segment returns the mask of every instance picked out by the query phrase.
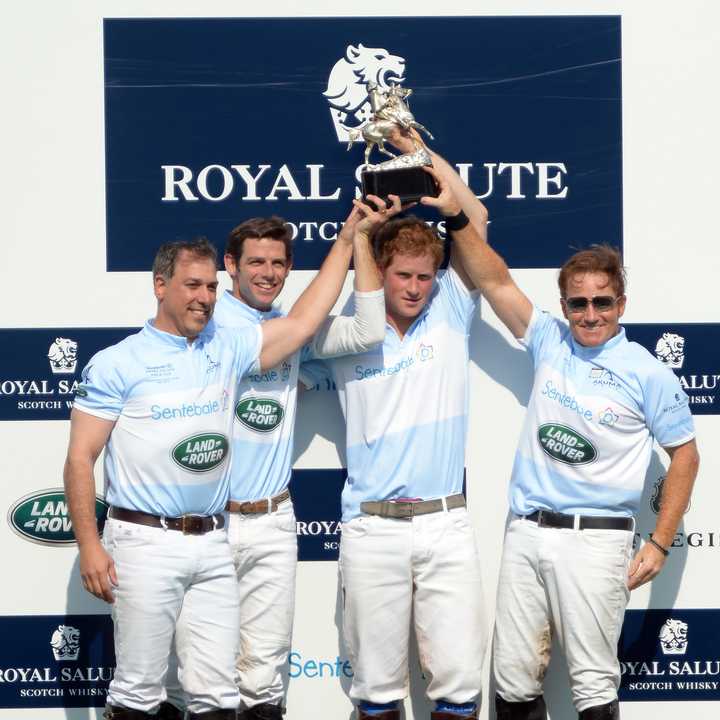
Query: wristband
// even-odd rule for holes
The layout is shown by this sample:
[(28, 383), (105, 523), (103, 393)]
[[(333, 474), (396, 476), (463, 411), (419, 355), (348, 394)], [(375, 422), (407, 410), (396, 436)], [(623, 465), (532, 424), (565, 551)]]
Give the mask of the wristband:
[(649, 536), (649, 542), (656, 548), (666, 557), (670, 554), (669, 550), (660, 545), (657, 541), (653, 540), (652, 533)]
[(445, 229), (454, 232), (461, 230), (467, 226), (470, 221), (462, 209), (460, 212), (453, 216), (449, 216), (445, 218)]

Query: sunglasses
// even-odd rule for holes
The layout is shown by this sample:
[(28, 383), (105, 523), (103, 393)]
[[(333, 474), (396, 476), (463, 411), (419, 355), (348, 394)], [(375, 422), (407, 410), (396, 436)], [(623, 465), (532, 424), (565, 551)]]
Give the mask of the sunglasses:
[(600, 312), (607, 311), (614, 307), (620, 297), (606, 296), (597, 296), (590, 298), (579, 296), (577, 297), (570, 297), (565, 299), (565, 304), (569, 312), (575, 313), (584, 312), (588, 307), (590, 303), (596, 311)]

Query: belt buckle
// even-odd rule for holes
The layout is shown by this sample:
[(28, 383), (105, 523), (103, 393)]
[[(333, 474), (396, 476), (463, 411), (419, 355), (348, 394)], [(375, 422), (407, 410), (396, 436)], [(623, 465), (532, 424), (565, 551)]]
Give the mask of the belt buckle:
[(192, 535), (201, 534), (203, 529), (202, 522), (202, 518), (198, 515), (187, 514), (182, 516), (181, 530), (184, 535)]

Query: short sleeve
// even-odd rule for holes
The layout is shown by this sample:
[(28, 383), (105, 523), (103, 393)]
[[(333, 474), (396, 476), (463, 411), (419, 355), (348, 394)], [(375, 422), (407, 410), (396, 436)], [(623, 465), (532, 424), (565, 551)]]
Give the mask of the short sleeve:
[(473, 317), (479, 301), (480, 292), (469, 290), (452, 266), (448, 266), (447, 270), (439, 276), (437, 282), (439, 295), (443, 298), (454, 321), (468, 333)]
[(563, 334), (568, 332), (566, 325), (556, 318), (534, 306), (531, 319), (525, 334), (520, 341), (527, 349), (531, 355), (536, 368), (547, 354), (553, 351), (563, 339)]
[(260, 367), (260, 356), (262, 349), (262, 324), (255, 325), (234, 329), (225, 328), (224, 332), (233, 334), (234, 343), (234, 367), (238, 377), (241, 377), (249, 373), (259, 371)]
[(120, 415), (125, 401), (126, 383), (121, 372), (122, 365), (114, 354), (107, 351), (101, 351), (92, 358), (82, 371), (81, 378), (76, 390), (73, 407), (100, 418), (115, 421)]
[(671, 447), (681, 445), (695, 437), (694, 422), (690, 410), (688, 397), (681, 387), (677, 378), (671, 370), (657, 363), (657, 365), (645, 380), (643, 392), (645, 419), (649, 429), (659, 444), (664, 447)]

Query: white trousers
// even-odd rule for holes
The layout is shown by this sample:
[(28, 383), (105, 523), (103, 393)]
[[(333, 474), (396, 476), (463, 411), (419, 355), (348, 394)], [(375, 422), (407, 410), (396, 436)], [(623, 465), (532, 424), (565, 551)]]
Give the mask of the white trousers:
[[(237, 581), (235, 591), (239, 601), (238, 616), (239, 651), (237, 657), (235, 682), (239, 690), (241, 710), (262, 703), (283, 704), (284, 692), (282, 673), (290, 651), (294, 613), (297, 558), (296, 524), (292, 503), (289, 499), (280, 505), (274, 513), (250, 514), (229, 513), (228, 535)], [(184, 708), (186, 703), (175, 669), (175, 657), (171, 656), (167, 682), (167, 698), (178, 708)]]
[(632, 550), (633, 532), (618, 530), (579, 530), (538, 527), (536, 523), (516, 517), (510, 521), (506, 533), (498, 587), (493, 653), (494, 672), (497, 691), (508, 702), (523, 702), (539, 697), (550, 656), (552, 638), (555, 634), (567, 660), (574, 705), (577, 711), (616, 700), (620, 681), (620, 670), (617, 655), (617, 644), (629, 593), (627, 586), (627, 572)]
[(240, 702), (234, 678), (238, 631), (238, 605), (235, 574), (225, 530), (215, 530), (202, 535), (185, 535), (181, 532), (108, 519), (105, 526), (103, 543), (115, 562), (118, 580), (112, 611), (117, 665), (108, 696), (108, 703), (150, 712), (166, 699), (165, 684), (169, 655), (174, 636), (178, 659), (180, 682), (188, 699), (187, 708), (196, 714), (219, 708), (236, 708)]
[(275, 513), (245, 515), (230, 512), (228, 535), (238, 580), (240, 648), (237, 663), (237, 682), (241, 698), (240, 708), (248, 708), (260, 703), (283, 704), (284, 692), (282, 674), (290, 651), (294, 613), (297, 558), (296, 523), (292, 503), (289, 499), (280, 505)]
[(430, 699), (461, 703), (474, 701), (481, 692), (481, 670), (486, 643), (484, 608), (478, 547), (465, 507), (445, 512), (439, 512), (408, 519), (392, 519), (373, 516), (360, 516), (343, 525), (339, 564), (344, 598), (344, 636), (354, 673), (350, 693), (351, 699), (385, 703), (405, 698), (409, 690), (408, 653), (411, 619), (413, 615), (421, 665), (428, 680), (427, 694)]

